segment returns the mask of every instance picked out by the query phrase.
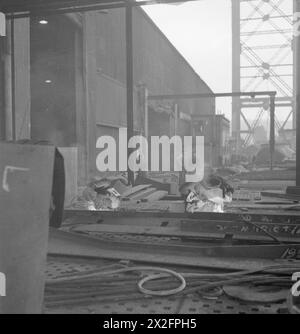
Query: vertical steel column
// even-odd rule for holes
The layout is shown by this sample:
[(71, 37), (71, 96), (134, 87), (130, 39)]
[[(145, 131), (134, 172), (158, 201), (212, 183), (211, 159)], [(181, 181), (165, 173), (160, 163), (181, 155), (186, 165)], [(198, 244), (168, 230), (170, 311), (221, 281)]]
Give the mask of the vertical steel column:
[[(300, 187), (300, 65), (299, 61), (300, 51), (300, 37), (297, 33), (294, 37), (295, 40), (296, 56), (297, 63), (295, 64), (296, 72), (296, 88), (295, 86), (296, 96), (296, 185)], [(295, 12), (300, 12), (300, 0), (295, 0)]]
[[(132, 11), (132, 5), (128, 2), (125, 9), (126, 13), (126, 71), (127, 93), (127, 124), (128, 142), (134, 135), (134, 112), (133, 114), (134, 103), (133, 90), (134, 92), (133, 81), (133, 34)], [(129, 165), (127, 169), (128, 175), (128, 181), (129, 185), (134, 185), (134, 173), (130, 170)], [(128, 159), (132, 151), (131, 149), (127, 148), (127, 153)]]
[(144, 135), (148, 140), (149, 132), (149, 114), (148, 97), (148, 90), (145, 85), (143, 90), (144, 94), (143, 102), (144, 106), (144, 113), (143, 111), (144, 117)]
[[(241, 88), (240, 87), (240, 61), (241, 50), (240, 39), (240, 0), (232, 0), (232, 92), (239, 92)], [(238, 152), (240, 148), (240, 128), (241, 124), (240, 119), (241, 108), (240, 107), (240, 97), (232, 97), (232, 133), (233, 137), (236, 141), (236, 148)]]
[(270, 169), (273, 170), (273, 163), (275, 148), (275, 96), (271, 95), (273, 96), (270, 96)]
[[(297, 91), (297, 46), (297, 39), (294, 32), (292, 44), (293, 58), (293, 84), (294, 94), (292, 103), (293, 105), (293, 113), (292, 117), (293, 127), (294, 131), (296, 128), (296, 123), (297, 105), (296, 101)], [(296, 13), (297, 11), (297, 0), (293, 0), (293, 13)], [(293, 33), (294, 31), (294, 26), (293, 28)], [(294, 24), (294, 20), (293, 18), (293, 22)]]
[(13, 135), (12, 131), (13, 126), (12, 115), (12, 66), (11, 43), (11, 20), (7, 20), (7, 29), (6, 46), (4, 62), (4, 106), (5, 112), (4, 110), (5, 117), (4, 115), (5, 121), (5, 140), (13, 140)]
[(15, 74), (16, 76), (15, 59), (15, 21), (13, 18), (11, 21), (11, 74), (12, 86), (11, 84), (12, 90), (12, 136), (12, 140), (16, 141), (16, 79)]
[(175, 126), (174, 124), (175, 133), (175, 137), (178, 133), (178, 105), (179, 104), (175, 103), (174, 108), (174, 120)]

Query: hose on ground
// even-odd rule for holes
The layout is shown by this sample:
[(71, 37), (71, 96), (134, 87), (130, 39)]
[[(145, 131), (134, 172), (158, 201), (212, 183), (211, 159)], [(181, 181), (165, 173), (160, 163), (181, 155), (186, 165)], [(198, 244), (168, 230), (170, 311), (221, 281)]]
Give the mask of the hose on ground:
[[(141, 293), (154, 296), (169, 296), (183, 292), (187, 287), (186, 279), (190, 278), (209, 279), (213, 279), (220, 278), (220, 281), (201, 284), (197, 287), (190, 288), (189, 292), (203, 291), (220, 286), (240, 282), (247, 282), (253, 280), (253, 276), (251, 279), (248, 275), (274, 271), (274, 274), (280, 274), (295, 270), (295, 266), (287, 265), (278, 265), (276, 266), (264, 267), (257, 270), (235, 272), (233, 273), (214, 274), (204, 273), (179, 273), (165, 268), (155, 267), (145, 267), (143, 266), (129, 267), (108, 271), (101, 271), (97, 270), (74, 275), (69, 275), (56, 279), (51, 279), (46, 282), (48, 286), (54, 286), (58, 284), (65, 283), (92, 278), (97, 278), (103, 276), (109, 276), (131, 272), (141, 272), (145, 271), (158, 272), (161, 274), (155, 274), (149, 275), (141, 279), (138, 283), (138, 288)], [(144, 288), (145, 284), (151, 281), (158, 280), (164, 278), (170, 277), (171, 275), (182, 283), (176, 289), (156, 291)], [(255, 278), (260, 282), (259, 277)], [(108, 269), (108, 267), (102, 269)]]
[(47, 281), (47, 285), (51, 285), (64, 282), (68, 282), (80, 279), (87, 278), (103, 276), (108, 275), (114, 275), (124, 273), (140, 271), (144, 271), (159, 272), (164, 273), (163, 275), (164, 277), (173, 276), (179, 280), (181, 284), (178, 288), (170, 290), (156, 291), (149, 290), (144, 288), (143, 286), (146, 282), (162, 277), (162, 275), (151, 275), (144, 278), (138, 283), (138, 287), (141, 293), (154, 296), (169, 296), (178, 293), (182, 291), (186, 288), (186, 282), (184, 277), (180, 274), (172, 270), (167, 269), (158, 267), (132, 267), (119, 269), (113, 271), (101, 272), (95, 272), (85, 275), (76, 275)]

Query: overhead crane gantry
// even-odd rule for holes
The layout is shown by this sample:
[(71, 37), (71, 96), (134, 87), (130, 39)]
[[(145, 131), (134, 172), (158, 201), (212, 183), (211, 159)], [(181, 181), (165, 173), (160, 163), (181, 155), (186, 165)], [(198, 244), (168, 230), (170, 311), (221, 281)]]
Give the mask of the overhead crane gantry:
[[(233, 79), (232, 84), (233, 90), (252, 91), (269, 89), (277, 91), (276, 104), (277, 114), (275, 118), (275, 125), (279, 133), (284, 134), (289, 121), (293, 120), (293, 129), (295, 128), (294, 81), (294, 51), (293, 26), (294, 0), (232, 0), (232, 6), (232, 75)], [(232, 119), (232, 129), (238, 148), (249, 145), (253, 137), (254, 130), (270, 107), (266, 99), (259, 99), (253, 102), (248, 99), (235, 98), (233, 102)], [(247, 135), (241, 139), (243, 134)], [(278, 116), (280, 112), (280, 120)]]

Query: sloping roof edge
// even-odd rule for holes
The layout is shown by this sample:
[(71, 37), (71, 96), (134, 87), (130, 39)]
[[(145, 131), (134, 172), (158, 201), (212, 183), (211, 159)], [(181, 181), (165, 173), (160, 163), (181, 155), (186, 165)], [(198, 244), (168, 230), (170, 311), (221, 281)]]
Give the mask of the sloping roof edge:
[(212, 89), (210, 87), (200, 76), (193, 67), (182, 54), (174, 45), (163, 32), (155, 23), (151, 18), (145, 11), (142, 7), (135, 7), (137, 11), (140, 11), (145, 18), (159, 33), (166, 41), (169, 45), (183, 61), (191, 70), (193, 72), (197, 79), (201, 81), (207, 88), (211, 93), (214, 93)]

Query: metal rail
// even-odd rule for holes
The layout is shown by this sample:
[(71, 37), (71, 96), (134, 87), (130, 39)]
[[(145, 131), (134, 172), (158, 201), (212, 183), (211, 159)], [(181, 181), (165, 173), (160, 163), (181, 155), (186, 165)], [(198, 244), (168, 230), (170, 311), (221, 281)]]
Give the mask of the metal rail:
[[(298, 213), (279, 214), (261, 213), (263, 214), (249, 213), (242, 214), (226, 213), (197, 213), (191, 214), (185, 213), (163, 212), (112, 212), (76, 210), (66, 210), (64, 216), (65, 222), (74, 226), (75, 229), (79, 220), (81, 224), (88, 223), (87, 228), (93, 224), (118, 224), (128, 228), (128, 235), (133, 227), (140, 227), (137, 233), (154, 233), (155, 228), (160, 234), (163, 230), (165, 235), (172, 232), (174, 236), (191, 237), (207, 239), (226, 240), (229, 242), (235, 241), (264, 242), (277, 242), (289, 243), (292, 241), (295, 243), (300, 243), (300, 217)], [(143, 221), (147, 222), (146, 226)]]
[(237, 269), (242, 265), (246, 265), (247, 260), (260, 261), (289, 260), (300, 260), (300, 244), (276, 245), (272, 245), (220, 246), (195, 245), (183, 244), (174, 244), (146, 242), (107, 241), (91, 237), (83, 236), (75, 233), (65, 232), (51, 229), (48, 254), (53, 255), (79, 256), (84, 257), (113, 259), (160, 263), (164, 263), (190, 266), (188, 265), (203, 266), (218, 268), (222, 268), (226, 267), (230, 270), (226, 262), (231, 263), (231, 269)]

